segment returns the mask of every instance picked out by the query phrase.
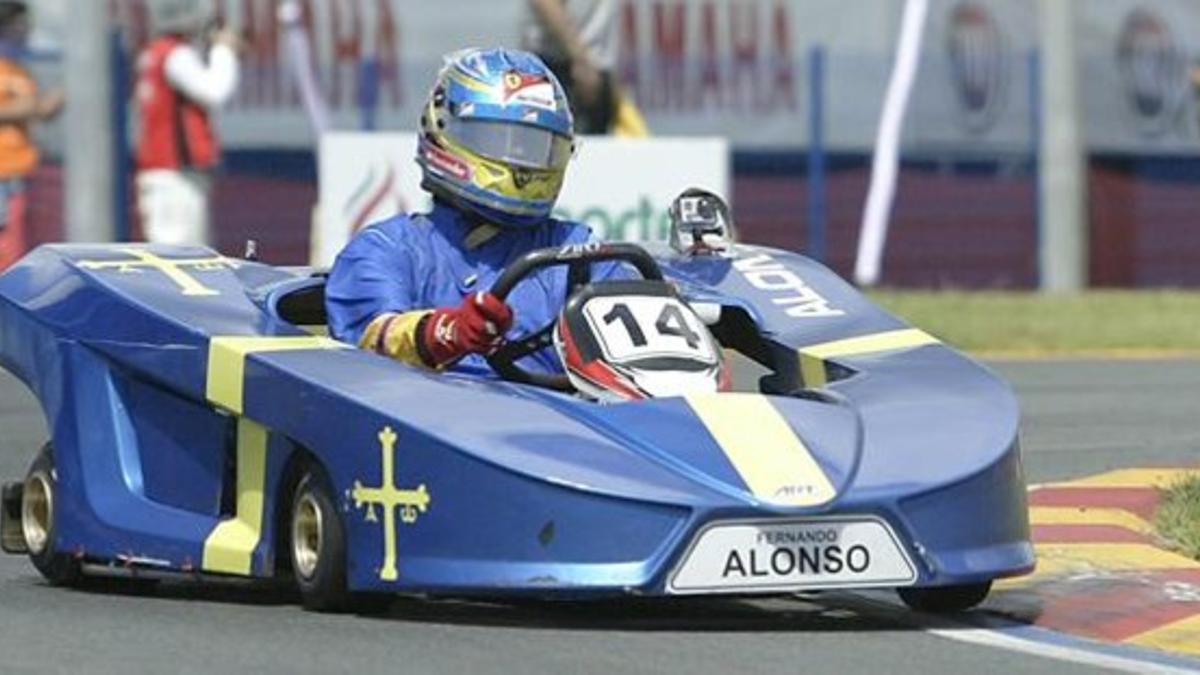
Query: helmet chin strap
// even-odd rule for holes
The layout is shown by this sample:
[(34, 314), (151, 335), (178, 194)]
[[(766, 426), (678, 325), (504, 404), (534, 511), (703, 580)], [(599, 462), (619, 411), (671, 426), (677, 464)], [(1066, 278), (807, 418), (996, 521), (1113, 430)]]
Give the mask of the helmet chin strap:
[(469, 250), (474, 250), (491, 240), (502, 231), (500, 227), (494, 224), (480, 220), (468, 233), (464, 241), (465, 246)]

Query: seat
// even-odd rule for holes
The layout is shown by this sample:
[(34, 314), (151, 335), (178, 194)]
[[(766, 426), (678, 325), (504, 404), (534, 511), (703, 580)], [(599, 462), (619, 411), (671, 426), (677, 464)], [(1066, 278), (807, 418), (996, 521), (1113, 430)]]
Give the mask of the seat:
[(302, 277), (280, 283), (268, 292), (265, 303), (267, 312), (277, 318), (312, 332), (317, 329), (322, 333), (327, 333), (327, 316), (325, 304), (325, 286), (328, 277), (324, 274), (316, 274), (306, 277)]

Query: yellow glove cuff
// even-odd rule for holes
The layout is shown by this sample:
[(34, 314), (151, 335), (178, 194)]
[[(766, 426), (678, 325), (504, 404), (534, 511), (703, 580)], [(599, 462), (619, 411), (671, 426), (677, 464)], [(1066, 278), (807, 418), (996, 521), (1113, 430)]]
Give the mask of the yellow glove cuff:
[(364, 332), (358, 344), (361, 348), (375, 352), (411, 365), (427, 368), (429, 367), (421, 357), (418, 345), (419, 340), (418, 329), (422, 319), (432, 312), (429, 310), (417, 310), (403, 313), (383, 313), (373, 319)]

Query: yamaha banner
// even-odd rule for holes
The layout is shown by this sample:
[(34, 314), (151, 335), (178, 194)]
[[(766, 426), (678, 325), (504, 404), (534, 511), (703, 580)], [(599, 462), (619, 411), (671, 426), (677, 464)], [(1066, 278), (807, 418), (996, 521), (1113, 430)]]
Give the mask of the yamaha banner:
[[(819, 0), (615, 0), (616, 77), (646, 117), (653, 135), (724, 134), (737, 149), (801, 149), (809, 143), (809, 118), (816, 105), (825, 113), (824, 141), (831, 150), (867, 151), (873, 142), (898, 30), (902, 3)], [(303, 29), (312, 46), (313, 68), (337, 129), (411, 130), (443, 53), (468, 45), (519, 45), (527, 10), (524, 0), (430, 4), (416, 0), (301, 0)], [(905, 128), (905, 152), (1026, 152), (1034, 147), (1038, 99), (1035, 59), (1039, 41), (1036, 0), (933, 0), (925, 29), (922, 61)], [(1188, 73), (1200, 52), (1200, 4), (1190, 0), (1107, 0), (1075, 3), (1082, 106), (1090, 146), (1098, 151), (1153, 152), (1200, 152), (1196, 105)], [(228, 147), (307, 147), (315, 142), (296, 88), (276, 0), (214, 0), (220, 15), (248, 39), (237, 103), (224, 113), (221, 126)], [(148, 37), (147, 0), (116, 0), (113, 13), (133, 51)], [(67, 0), (41, 0), (53, 30), (53, 7)]]

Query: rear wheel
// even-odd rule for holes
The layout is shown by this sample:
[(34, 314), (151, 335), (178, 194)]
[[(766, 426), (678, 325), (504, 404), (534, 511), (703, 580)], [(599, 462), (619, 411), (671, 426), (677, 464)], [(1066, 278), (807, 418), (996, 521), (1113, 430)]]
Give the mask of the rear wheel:
[(968, 610), (983, 602), (990, 591), (992, 582), (987, 581), (982, 583), (931, 587), (906, 587), (897, 589), (899, 596), (906, 605), (915, 610), (933, 613), (953, 613)]
[(346, 579), (346, 549), (343, 525), (335, 507), (328, 481), (318, 467), (310, 466), (304, 469), (293, 493), (289, 522), (289, 538), (292, 573), (302, 598), (303, 605), (308, 609), (327, 612), (345, 611), (350, 605)]
[(38, 570), (52, 585), (68, 585), (76, 583), (82, 578), (80, 562), (69, 554), (55, 551), (57, 535), (56, 527), (57, 479), (51, 444), (46, 444), (33, 463), (24, 481), (21, 502), (21, 529), (31, 561)]

